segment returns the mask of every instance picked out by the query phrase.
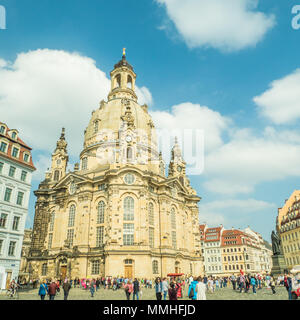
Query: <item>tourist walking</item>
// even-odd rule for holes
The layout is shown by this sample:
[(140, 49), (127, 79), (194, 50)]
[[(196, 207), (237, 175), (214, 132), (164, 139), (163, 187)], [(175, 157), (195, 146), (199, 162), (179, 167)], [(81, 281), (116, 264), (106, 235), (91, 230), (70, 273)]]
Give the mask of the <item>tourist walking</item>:
[(271, 289), (273, 294), (276, 294), (275, 287), (275, 281), (274, 277), (272, 277), (270, 283)]
[(256, 294), (256, 280), (254, 276), (251, 276), (250, 284), (252, 285), (253, 290), (253, 294)]
[(56, 293), (58, 288), (57, 285), (53, 279), (50, 285), (49, 284), (48, 292), (49, 296), (49, 300), (54, 300), (55, 298)]
[(168, 293), (169, 288), (168, 290), (168, 283), (166, 278), (163, 278), (162, 284), (163, 298), (165, 301)]
[(206, 286), (203, 282), (202, 278), (200, 276), (197, 280), (197, 283), (195, 289), (197, 295), (196, 296), (196, 300), (206, 300)]
[(139, 296), (140, 286), (139, 281), (137, 279), (136, 277), (133, 283), (133, 299), (134, 301), (136, 296), (137, 300), (139, 300)]
[(197, 294), (196, 289), (197, 281), (195, 277), (194, 280), (190, 283), (188, 293), (188, 297), (193, 300), (197, 300)]
[(47, 293), (48, 295), (48, 287), (46, 281), (47, 280), (43, 280), (43, 283), (41, 283), (38, 294), (40, 296), (41, 300), (44, 300), (46, 295)]
[(162, 293), (163, 291), (161, 279), (158, 277), (157, 279), (156, 277), (155, 284), (155, 288), (156, 296), (157, 300), (162, 300)]
[(124, 286), (124, 288), (127, 300), (130, 300), (130, 296), (133, 291), (133, 286), (130, 280), (128, 280), (128, 281)]
[(95, 283), (94, 278), (91, 282), (90, 280), (89, 286), (90, 284), (90, 289), (91, 297), (94, 297), (95, 289)]
[(70, 282), (66, 279), (63, 285), (64, 296), (64, 300), (67, 300), (68, 298), (69, 292), (71, 288), (71, 286)]

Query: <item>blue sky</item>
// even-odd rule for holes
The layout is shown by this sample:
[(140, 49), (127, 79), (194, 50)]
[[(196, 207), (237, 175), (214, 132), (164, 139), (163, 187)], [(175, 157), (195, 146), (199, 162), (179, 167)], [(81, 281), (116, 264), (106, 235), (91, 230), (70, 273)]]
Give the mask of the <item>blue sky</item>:
[[(1, 121), (19, 129), (26, 142), (34, 148), (33, 154), (39, 171), (32, 182), (35, 190), (46, 168), (47, 159), (54, 148), (62, 126), (66, 127), (72, 162), (77, 160), (83, 140), (83, 130), (89, 121), (90, 113), (100, 99), (107, 94), (107, 80), (114, 64), (120, 59), (123, 47), (127, 47), (127, 57), (138, 75), (137, 82), (143, 96), (159, 126), (174, 127), (179, 119), (189, 125), (189, 116), (195, 114), (191, 128), (204, 128), (207, 139), (205, 146), (205, 169), (203, 175), (191, 176), (191, 182), (202, 199), (200, 206), (200, 220), (212, 225), (222, 223), (227, 227), (245, 228), (249, 225), (269, 240), (271, 231), (274, 227), (277, 210), (299, 185), (300, 167), (297, 163), (300, 152), (300, 133), (299, 129), (300, 107), (300, 77), (296, 71), (299, 66), (300, 30), (294, 30), (291, 25), (292, 16), (291, 11), (297, 1), (241, 0), (239, 7), (232, 1), (210, 0), (210, 11), (205, 12), (203, 5), (209, 0), (188, 0), (183, 2), (167, 0), (148, 1), (56, 0), (0, 0), (0, 5), (5, 6), (7, 14), (7, 30), (0, 30), (0, 105)], [(76, 64), (78, 78), (69, 83), (66, 73), (49, 75), (49, 68), (45, 67), (54, 56), (62, 60), (59, 70), (68, 63), (74, 52), (78, 53)], [(76, 106), (85, 116), (80, 119), (64, 118), (62, 108), (72, 112), (72, 107), (80, 100)], [(89, 86), (87, 70), (80, 79), (81, 71), (84, 67), (97, 73), (97, 81)], [(27, 227), (32, 226), (35, 196), (31, 196)], [(61, 80), (60, 86), (46, 85), (47, 81), (55, 81), (56, 77)], [(47, 115), (46, 119), (36, 114), (39, 110)], [(74, 93), (80, 84), (81, 94)], [(83, 61), (83, 56), (93, 60)], [(76, 140), (80, 140), (78, 146), (74, 147)], [(280, 113), (287, 115), (282, 120)], [(57, 108), (56, 113), (48, 110)]]

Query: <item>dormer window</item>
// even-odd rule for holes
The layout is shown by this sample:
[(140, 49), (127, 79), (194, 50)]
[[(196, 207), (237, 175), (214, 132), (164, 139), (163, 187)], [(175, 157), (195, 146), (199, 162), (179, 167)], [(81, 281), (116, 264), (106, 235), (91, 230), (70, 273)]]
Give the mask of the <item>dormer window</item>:
[(5, 126), (1, 126), (0, 129), (0, 134), (3, 134), (4, 136), (5, 132)]
[(0, 151), (6, 153), (7, 147), (7, 143), (3, 142), (1, 142), (0, 147)]
[(16, 132), (12, 132), (12, 136), (11, 134), (12, 139), (14, 139), (15, 140), (17, 136)]
[(15, 147), (13, 147), (12, 153), (12, 157), (13, 157), (17, 158), (19, 154), (19, 149)]
[(24, 157), (23, 158), (25, 162), (29, 162), (29, 155), (26, 153), (24, 153)]

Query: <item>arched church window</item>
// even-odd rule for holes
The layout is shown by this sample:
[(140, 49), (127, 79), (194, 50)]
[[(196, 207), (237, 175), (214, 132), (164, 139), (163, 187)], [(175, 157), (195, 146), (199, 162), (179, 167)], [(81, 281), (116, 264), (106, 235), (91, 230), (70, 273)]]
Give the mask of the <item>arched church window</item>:
[(55, 216), (55, 212), (52, 212), (51, 215), (50, 220), (49, 231), (53, 231), (54, 227)]
[(133, 152), (132, 147), (128, 147), (127, 150), (127, 161), (132, 161), (133, 157)]
[(133, 221), (134, 219), (134, 200), (133, 198), (128, 196), (124, 200), (124, 220), (129, 221)]
[(176, 229), (176, 219), (175, 210), (173, 207), (171, 210), (171, 227), (172, 229)]
[(75, 223), (75, 217), (76, 209), (75, 205), (71, 205), (69, 210), (69, 214), (68, 227), (73, 227)]
[(88, 161), (87, 157), (86, 157), (82, 159), (82, 170), (87, 170), (88, 165)]
[(60, 174), (59, 170), (55, 170), (54, 175), (54, 181), (58, 181), (59, 179)]
[(127, 81), (127, 88), (133, 89), (132, 88), (132, 77), (129, 75), (128, 74)]
[(100, 224), (104, 223), (105, 208), (105, 204), (104, 201), (100, 201), (98, 205), (98, 212), (97, 219), (97, 223)]
[(149, 221), (149, 225), (153, 226), (154, 224), (154, 206), (152, 202), (150, 202), (148, 206), (148, 211)]
[(155, 259), (152, 263), (153, 274), (158, 274), (159, 273), (158, 266), (158, 261), (156, 260)]
[(115, 87), (117, 88), (121, 87), (121, 76), (119, 73), (117, 76), (116, 74), (115, 81)]
[(42, 263), (42, 276), (46, 276), (47, 274), (48, 269), (47, 264), (48, 263), (44, 263), (43, 265)]

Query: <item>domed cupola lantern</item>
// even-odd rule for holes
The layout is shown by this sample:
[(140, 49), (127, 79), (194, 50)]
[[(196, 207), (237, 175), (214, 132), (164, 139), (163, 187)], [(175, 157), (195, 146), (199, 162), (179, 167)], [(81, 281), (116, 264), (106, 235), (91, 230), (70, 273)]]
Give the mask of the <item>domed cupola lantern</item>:
[(125, 98), (133, 100), (137, 103), (137, 97), (135, 93), (135, 87), (136, 75), (134, 71), (132, 66), (130, 65), (126, 59), (126, 53), (124, 47), (122, 59), (114, 66), (114, 70), (110, 72), (111, 80), (111, 90), (108, 96), (108, 100), (116, 99)]

